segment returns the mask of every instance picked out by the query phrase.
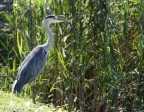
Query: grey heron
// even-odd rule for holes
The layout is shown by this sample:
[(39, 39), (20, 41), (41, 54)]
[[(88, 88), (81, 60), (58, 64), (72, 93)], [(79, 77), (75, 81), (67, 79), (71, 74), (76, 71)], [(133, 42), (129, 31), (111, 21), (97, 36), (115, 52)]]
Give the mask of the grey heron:
[(12, 89), (12, 92), (16, 92), (20, 93), (20, 92), (23, 88), (25, 85), (34, 80), (37, 78), (44, 68), (45, 67), (48, 54), (49, 51), (53, 44), (54, 36), (54, 35), (50, 27), (51, 22), (52, 23), (63, 22), (69, 22), (71, 21), (63, 18), (60, 18), (56, 16), (49, 16), (47, 17), (43, 20), (43, 23), (44, 29), (47, 33), (49, 38), (48, 39), (46, 43), (45, 44), (36, 46), (26, 57), (19, 68), (17, 76), (17, 79), (14, 81)]

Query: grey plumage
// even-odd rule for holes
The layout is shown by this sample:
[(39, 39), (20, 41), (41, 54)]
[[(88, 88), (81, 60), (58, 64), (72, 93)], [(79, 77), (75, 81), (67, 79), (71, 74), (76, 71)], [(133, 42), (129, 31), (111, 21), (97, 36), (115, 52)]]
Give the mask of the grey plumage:
[(17, 83), (16, 83), (13, 91), (15, 91), (20, 92), (25, 84), (26, 84), (32, 81), (37, 78), (40, 73), (41, 73), (45, 66), (47, 58), (47, 54), (45, 50), (40, 46), (38, 46), (34, 48), (27, 56), (22, 63), (19, 69), (17, 77)]
[(49, 51), (53, 44), (53, 41), (54, 35), (52, 31), (49, 26), (50, 23), (61, 22), (70, 22), (70, 20), (66, 20), (61, 18), (59, 18), (56, 16), (49, 16), (44, 19), (43, 24), (45, 30), (48, 34), (49, 39), (48, 40), (45, 44), (41, 45), (38, 46), (33, 49), (27, 56), (22, 63), (20, 67), (17, 75), (17, 79), (14, 81), (12, 89), (12, 92), (16, 92), (15, 91), (19, 93), (21, 91), (25, 84), (26, 84), (32, 81), (37, 78), (44, 68), (45, 67), (48, 54)]

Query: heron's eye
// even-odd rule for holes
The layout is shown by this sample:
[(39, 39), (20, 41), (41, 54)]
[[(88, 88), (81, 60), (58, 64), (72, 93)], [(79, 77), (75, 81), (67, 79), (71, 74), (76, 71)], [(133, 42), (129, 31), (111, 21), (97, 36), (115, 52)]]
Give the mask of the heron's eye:
[(55, 17), (54, 15), (53, 19), (57, 19), (56, 15)]

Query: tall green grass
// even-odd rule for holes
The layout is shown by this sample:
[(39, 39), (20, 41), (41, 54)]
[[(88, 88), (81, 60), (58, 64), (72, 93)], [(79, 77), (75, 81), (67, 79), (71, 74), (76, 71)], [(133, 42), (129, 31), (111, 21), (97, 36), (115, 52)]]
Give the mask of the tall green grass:
[[(64, 106), (70, 110), (78, 109), (82, 111), (102, 111), (102, 109), (110, 111), (142, 111), (144, 107), (143, 104), (143, 75), (144, 71), (143, 50), (144, 39), (143, 38), (144, 34), (143, 30), (144, 22), (144, 10), (143, 1), (134, 0), (132, 1), (127, 0), (123, 1), (111, 0), (107, 1), (103, 0), (91, 1), (93, 0), (75, 1), (39, 0), (15, 1), (13, 5), (13, 15), (6, 14), (6, 18), (10, 22), (12, 30), (12, 39), (14, 42), (13, 47), (13, 62), (11, 62), (11, 66), (3, 66), (1, 74), (7, 73), (5, 82), (1, 81), (4, 85), (3, 90), (10, 90), (12, 82), (16, 74), (18, 66), (29, 52), (37, 45), (45, 43), (48, 37), (44, 31), (42, 24), (41, 24), (44, 17), (51, 14), (56, 15), (62, 15), (72, 20), (72, 24), (61, 23), (52, 25), (55, 36), (55, 41), (54, 46), (49, 53), (47, 64), (44, 70), (36, 81), (34, 89), (36, 96), (36, 101), (40, 101), (46, 103), (52, 103), (57, 106)], [(30, 95), (31, 87), (27, 86), (24, 91), (24, 95)], [(4, 58), (5, 63), (10, 63), (9, 56)], [(10, 42), (8, 46), (12, 46)]]

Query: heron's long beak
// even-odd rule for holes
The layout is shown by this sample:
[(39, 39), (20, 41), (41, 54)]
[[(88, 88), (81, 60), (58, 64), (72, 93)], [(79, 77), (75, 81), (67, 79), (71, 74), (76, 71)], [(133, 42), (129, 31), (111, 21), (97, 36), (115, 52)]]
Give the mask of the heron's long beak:
[(70, 24), (71, 20), (66, 19), (62, 18), (58, 18), (57, 17), (56, 22), (69, 22)]

